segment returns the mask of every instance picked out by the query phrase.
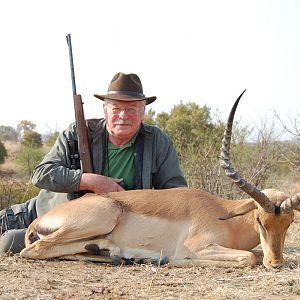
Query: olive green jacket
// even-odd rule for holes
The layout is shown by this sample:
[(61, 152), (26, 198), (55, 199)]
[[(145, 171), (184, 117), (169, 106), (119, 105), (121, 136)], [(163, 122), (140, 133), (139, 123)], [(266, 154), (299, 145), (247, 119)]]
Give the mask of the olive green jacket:
[[(141, 128), (138, 135), (135, 150), (136, 162), (136, 189), (162, 189), (187, 186), (179, 165), (179, 161), (174, 147), (169, 137), (158, 128), (150, 125), (142, 124)], [(77, 141), (76, 128), (75, 124), (71, 124), (67, 129), (60, 134), (50, 152), (46, 155), (42, 161), (33, 171), (32, 180), (33, 184), (43, 189), (38, 197), (36, 206), (38, 215), (42, 214), (58, 203), (74, 198), (72, 193), (79, 191), (80, 181), (82, 173), (82, 169), (71, 169), (72, 163), (68, 141)], [(90, 151), (94, 173), (101, 174), (104, 167), (106, 143), (106, 138), (105, 119), (94, 119), (88, 121), (89, 127)]]

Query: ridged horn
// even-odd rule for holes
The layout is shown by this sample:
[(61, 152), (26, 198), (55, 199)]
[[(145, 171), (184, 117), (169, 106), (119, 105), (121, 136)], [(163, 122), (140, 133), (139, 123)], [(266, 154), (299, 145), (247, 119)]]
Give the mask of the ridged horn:
[(233, 167), (230, 160), (230, 145), (232, 132), (232, 128), (235, 112), (239, 102), (246, 90), (246, 88), (242, 93), (237, 99), (234, 104), (229, 115), (222, 142), (220, 162), (222, 167), (225, 171), (226, 175), (231, 178), (236, 185), (256, 201), (265, 211), (270, 212), (274, 212), (274, 206), (272, 202), (268, 198), (265, 194), (260, 191), (253, 185), (249, 183), (236, 172)]
[(280, 207), (282, 212), (287, 213), (295, 209), (299, 211), (300, 211), (300, 193), (296, 193), (298, 194), (293, 195), (281, 203)]

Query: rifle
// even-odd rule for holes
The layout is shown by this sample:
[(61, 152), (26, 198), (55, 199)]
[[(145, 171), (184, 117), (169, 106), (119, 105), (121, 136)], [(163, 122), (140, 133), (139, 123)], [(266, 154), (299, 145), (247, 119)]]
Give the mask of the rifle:
[(81, 95), (76, 93), (76, 88), (74, 68), (73, 59), (71, 39), (71, 35), (69, 33), (66, 38), (69, 50), (70, 65), (71, 71), (71, 76), (73, 93), (74, 105), (75, 114), (76, 126), (78, 141), (78, 145), (80, 161), (80, 166), (84, 173), (92, 173), (93, 171), (90, 154), (89, 147), (88, 139), (88, 135), (86, 123), (84, 115), (83, 104)]

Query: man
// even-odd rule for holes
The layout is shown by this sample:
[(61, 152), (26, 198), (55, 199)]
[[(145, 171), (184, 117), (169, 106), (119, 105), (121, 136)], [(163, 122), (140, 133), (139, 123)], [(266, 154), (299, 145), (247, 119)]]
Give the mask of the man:
[(17, 253), (21, 251), (24, 246), (24, 237), (26, 229), (35, 218), (42, 215), (56, 205), (79, 196), (86, 190), (98, 193), (103, 193), (113, 191), (121, 191), (125, 189), (162, 189), (187, 186), (187, 184), (180, 169), (177, 155), (169, 137), (156, 127), (147, 125), (142, 123), (145, 112), (145, 106), (156, 100), (156, 96), (146, 97), (143, 93), (143, 89), (139, 77), (135, 74), (129, 74), (117, 73), (111, 81), (107, 95), (94, 95), (103, 101), (105, 119), (93, 120), (88, 121), (90, 148), (93, 169), (93, 173), (83, 173), (78, 164), (77, 139), (75, 124), (71, 124), (66, 130), (61, 133), (51, 150), (33, 171), (32, 182), (42, 189), (38, 197), (28, 200), (25, 204), (15, 205), (0, 212), (0, 229), (3, 234), (0, 239), (0, 253), (12, 252)]

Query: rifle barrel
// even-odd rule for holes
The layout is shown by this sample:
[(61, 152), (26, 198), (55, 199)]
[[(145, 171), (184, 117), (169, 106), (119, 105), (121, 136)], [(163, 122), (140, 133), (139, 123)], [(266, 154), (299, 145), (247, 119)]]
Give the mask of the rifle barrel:
[(69, 50), (70, 67), (71, 71), (71, 78), (72, 82), (73, 96), (75, 96), (77, 94), (76, 91), (75, 74), (74, 69), (73, 57), (72, 50), (71, 35), (69, 33), (66, 37), (67, 42)]

